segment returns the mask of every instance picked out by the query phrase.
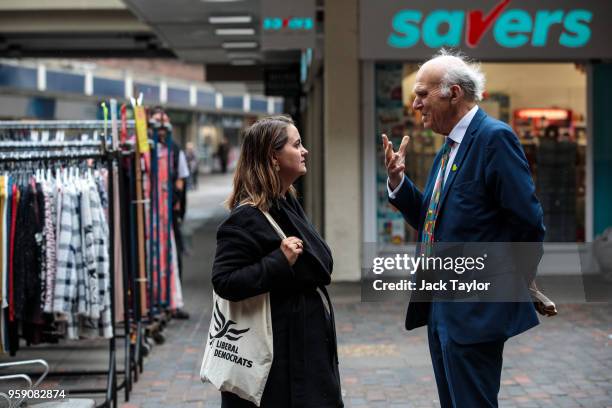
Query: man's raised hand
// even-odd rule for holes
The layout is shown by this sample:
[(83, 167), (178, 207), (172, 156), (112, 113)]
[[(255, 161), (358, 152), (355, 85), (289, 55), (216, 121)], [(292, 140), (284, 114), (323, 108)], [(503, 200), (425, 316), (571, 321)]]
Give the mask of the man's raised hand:
[(410, 138), (409, 136), (405, 135), (402, 140), (401, 144), (398, 151), (394, 153), (392, 143), (388, 138), (386, 134), (382, 134), (383, 149), (385, 158), (385, 167), (386, 167), (389, 179), (389, 187), (393, 190), (400, 184), (403, 178), (405, 167), (405, 154)]

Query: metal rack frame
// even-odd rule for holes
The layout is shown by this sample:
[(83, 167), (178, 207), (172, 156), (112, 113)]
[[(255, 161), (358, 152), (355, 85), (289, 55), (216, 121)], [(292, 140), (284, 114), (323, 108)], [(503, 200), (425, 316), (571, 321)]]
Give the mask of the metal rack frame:
[[(115, 291), (114, 250), (115, 229), (121, 227), (114, 224), (114, 203), (111, 198), (109, 206), (109, 266), (111, 301), (111, 322), (113, 329), (113, 335), (109, 340), (108, 370), (79, 370), (56, 372), (49, 372), (48, 376), (60, 377), (65, 376), (107, 376), (107, 387), (102, 389), (89, 389), (77, 388), (67, 391), (72, 394), (105, 394), (105, 400), (99, 407), (118, 407), (117, 395), (119, 390), (125, 389), (125, 400), (129, 402), (129, 395), (132, 385), (132, 370), (137, 369), (131, 354), (130, 341), (130, 317), (127, 308), (129, 303), (125, 302), (126, 309), (124, 319), (124, 336), (117, 335), (115, 303), (113, 298)], [(106, 163), (109, 172), (108, 195), (113, 198), (115, 187), (112, 175), (117, 168), (118, 160), (121, 152), (117, 150), (108, 151), (105, 136), (99, 141), (72, 141), (60, 142), (56, 141), (38, 142), (0, 142), (0, 163), (25, 162), (39, 161), (48, 162), (52, 161), (96, 159)], [(103, 135), (107, 134), (107, 121), (36, 121), (28, 122), (10, 121), (0, 122), (0, 129), (72, 130), (87, 129), (104, 129)], [(116, 340), (121, 337), (125, 337), (125, 345), (126, 365), (124, 370), (117, 370), (116, 354), (117, 348)], [(19, 151), (2, 152), (1, 149), (19, 149), (21, 148), (36, 149), (36, 153)], [(117, 383), (117, 374), (123, 374), (125, 379), (119, 384)], [(133, 127), (135, 122), (129, 120), (128, 126)], [(65, 151), (52, 151), (61, 148), (71, 150)], [(25, 375), (37, 376), (37, 373), (29, 373)], [(75, 148), (87, 148), (87, 150), (75, 150)], [(128, 295), (124, 290), (124, 301)], [(98, 149), (91, 149), (97, 145)]]
[[(18, 130), (81, 130), (90, 129), (105, 130), (109, 122), (102, 120), (35, 120), (33, 121), (4, 121), (0, 122), (0, 130), (7, 130), (11, 129)], [(134, 120), (129, 120), (127, 123), (128, 128), (134, 128), (135, 124)]]

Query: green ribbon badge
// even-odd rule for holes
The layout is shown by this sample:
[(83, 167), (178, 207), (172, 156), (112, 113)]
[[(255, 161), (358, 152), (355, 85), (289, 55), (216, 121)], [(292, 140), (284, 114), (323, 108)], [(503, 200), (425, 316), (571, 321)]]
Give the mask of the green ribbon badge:
[(452, 170), (453, 172), (457, 171), (458, 168), (456, 164), (453, 164), (452, 166)]

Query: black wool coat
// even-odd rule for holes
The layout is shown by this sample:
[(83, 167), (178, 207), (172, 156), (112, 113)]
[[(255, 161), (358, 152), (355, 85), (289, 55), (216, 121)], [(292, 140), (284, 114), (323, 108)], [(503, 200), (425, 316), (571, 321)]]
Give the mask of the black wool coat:
[[(290, 266), (280, 247), (281, 239), (265, 217), (257, 208), (247, 205), (235, 208), (219, 227), (217, 233), (217, 245), (212, 274), (213, 287), (218, 295), (230, 301), (238, 301), (260, 294), (270, 292), (273, 335), (273, 361), (261, 403), (261, 407), (330, 408), (342, 407), (333, 311), (325, 286), (330, 283), (333, 263), (330, 249), (308, 220), (296, 199), (288, 195), (287, 199), (280, 199), (275, 202), (269, 212), (287, 236), (297, 236), (304, 241), (304, 250), (294, 265)], [(222, 397), (222, 407), (255, 407), (251, 403), (239, 398), (234, 394), (223, 392)], [(329, 313), (326, 304), (330, 307)]]

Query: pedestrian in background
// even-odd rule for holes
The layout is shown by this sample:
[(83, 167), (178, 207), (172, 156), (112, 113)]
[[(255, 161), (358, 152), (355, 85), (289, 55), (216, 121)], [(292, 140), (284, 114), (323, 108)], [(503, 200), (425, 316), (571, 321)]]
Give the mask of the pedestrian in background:
[(197, 150), (195, 146), (192, 142), (188, 142), (185, 149), (185, 153), (190, 175), (188, 186), (189, 189), (198, 189), (199, 167), (199, 156)]
[[(217, 246), (212, 275), (214, 290), (220, 297), (236, 302), (265, 293), (270, 294), (273, 341), (273, 360), (261, 402), (261, 407), (304, 407), (309, 408), (342, 407), (333, 311), (325, 286), (330, 283), (333, 264), (332, 254), (328, 246), (307, 218), (297, 200), (293, 183), (306, 172), (306, 159), (308, 152), (301, 143), (300, 134), (289, 117), (277, 116), (259, 120), (247, 129), (234, 178), (233, 190), (227, 202), (232, 213), (219, 227), (217, 233)], [(256, 406), (230, 392), (222, 392), (222, 408), (251, 407)], [(288, 238), (282, 240), (261, 211), (268, 211)]]
[(230, 147), (227, 138), (222, 137), (219, 143), (217, 150), (217, 156), (220, 162), (221, 171), (224, 175), (227, 171), (229, 150)]

